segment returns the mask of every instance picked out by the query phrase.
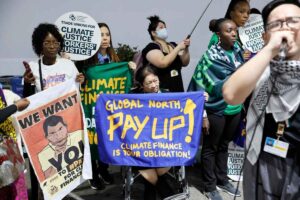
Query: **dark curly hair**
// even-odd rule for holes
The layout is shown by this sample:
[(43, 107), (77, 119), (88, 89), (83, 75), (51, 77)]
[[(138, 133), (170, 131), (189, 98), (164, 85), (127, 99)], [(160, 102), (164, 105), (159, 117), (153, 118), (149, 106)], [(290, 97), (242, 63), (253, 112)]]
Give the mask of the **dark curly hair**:
[(39, 56), (42, 54), (43, 44), (44, 41), (46, 37), (49, 33), (53, 35), (57, 40), (59, 43), (60, 41), (60, 48), (58, 51), (59, 55), (64, 46), (64, 40), (57, 27), (53, 24), (45, 23), (40, 23), (34, 30), (32, 36), (32, 46), (35, 53)]
[(150, 20), (149, 26), (148, 27), (148, 31), (152, 40), (154, 40), (154, 39), (151, 33), (153, 31), (155, 31), (159, 23), (160, 22), (164, 24), (166, 26), (165, 22), (160, 19), (159, 16), (156, 15), (152, 16), (151, 16), (146, 19)]

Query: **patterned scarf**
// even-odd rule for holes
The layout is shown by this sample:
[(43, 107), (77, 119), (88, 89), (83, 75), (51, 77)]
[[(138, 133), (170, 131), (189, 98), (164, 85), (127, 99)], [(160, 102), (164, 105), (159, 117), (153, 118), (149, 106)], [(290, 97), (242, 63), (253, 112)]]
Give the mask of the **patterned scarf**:
[[(260, 84), (254, 92), (248, 112), (247, 119), (246, 134), (247, 132), (246, 147), (249, 150), (247, 158), (253, 166), (256, 162), (260, 153), (264, 126), (265, 121), (264, 117), (266, 112), (272, 114), (276, 122), (287, 120), (295, 113), (300, 103), (300, 61), (276, 61), (272, 60), (270, 64), (270, 75), (261, 80)], [(250, 141), (253, 136), (253, 142)]]

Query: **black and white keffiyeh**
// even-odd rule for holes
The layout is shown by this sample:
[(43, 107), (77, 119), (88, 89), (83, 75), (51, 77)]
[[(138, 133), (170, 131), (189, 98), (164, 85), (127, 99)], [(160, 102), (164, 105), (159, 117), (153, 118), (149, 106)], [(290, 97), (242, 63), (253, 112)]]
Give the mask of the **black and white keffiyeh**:
[[(246, 148), (249, 150), (247, 158), (252, 165), (256, 163), (261, 149), (261, 145), (263, 134), (265, 112), (272, 114), (276, 122), (287, 120), (295, 113), (300, 103), (300, 61), (276, 61), (272, 60), (269, 67), (270, 68), (269, 75), (264, 77), (261, 81), (254, 93), (248, 110), (246, 130), (247, 134), (246, 143)], [(253, 136), (253, 140), (250, 147), (250, 141)]]

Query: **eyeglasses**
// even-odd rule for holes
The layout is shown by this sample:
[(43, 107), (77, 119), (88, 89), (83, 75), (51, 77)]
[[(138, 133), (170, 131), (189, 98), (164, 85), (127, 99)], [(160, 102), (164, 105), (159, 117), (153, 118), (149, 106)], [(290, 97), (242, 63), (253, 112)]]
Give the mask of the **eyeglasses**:
[(148, 87), (149, 86), (153, 83), (155, 84), (158, 83), (159, 80), (158, 79), (154, 79), (154, 80), (146, 82), (146, 83), (143, 84)]
[(266, 25), (266, 30), (271, 31), (276, 31), (280, 30), (283, 26), (284, 21), (285, 22), (287, 27), (288, 27), (292, 29), (299, 29), (300, 27), (300, 17), (289, 17), (284, 20), (278, 20), (271, 22)]
[(52, 45), (57, 48), (58, 47), (60, 46), (60, 42), (43, 42), (43, 46), (47, 48), (52, 46)]

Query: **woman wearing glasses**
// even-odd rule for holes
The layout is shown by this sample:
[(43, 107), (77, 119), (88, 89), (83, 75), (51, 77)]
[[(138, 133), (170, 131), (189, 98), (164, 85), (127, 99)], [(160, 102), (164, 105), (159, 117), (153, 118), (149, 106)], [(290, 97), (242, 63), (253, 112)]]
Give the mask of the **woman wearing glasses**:
[[(30, 62), (29, 65), (25, 62), (24, 63), (26, 70), (24, 74), (24, 95), (28, 96), (41, 91), (70, 79), (75, 79), (79, 82), (83, 82), (84, 76), (80, 73), (78, 73), (77, 69), (72, 61), (68, 59), (63, 58), (59, 56), (63, 47), (63, 43), (64, 43), (62, 35), (59, 32), (56, 26), (52, 24), (43, 23), (36, 27), (32, 35), (32, 46), (34, 51), (39, 58), (38, 60)], [(32, 87), (33, 84), (36, 87)]]
[[(233, 74), (225, 83), (223, 89), (223, 94), (225, 99), (228, 103), (235, 104), (243, 102), (246, 97), (253, 91), (247, 117), (246, 138), (246, 144), (243, 177), (243, 188), (245, 200), (257, 200), (261, 199), (268, 200), (290, 200), (299, 199), (300, 195), (300, 136), (299, 132), (300, 106), (300, 83), (299, 79), (300, 63), (300, 2), (296, 1), (274, 0), (267, 4), (263, 9), (262, 13), (265, 30), (264, 38), (265, 40), (265, 45), (260, 52)], [(285, 59), (278, 59), (281, 49), (284, 39), (285, 41)]]
[[(171, 196), (175, 193), (166, 180), (165, 175), (170, 169), (170, 167), (153, 168), (145, 167), (135, 167), (141, 174), (144, 178), (144, 200), (155, 200), (157, 195), (156, 192), (157, 191), (159, 196), (163, 199), (167, 197)], [(138, 84), (138, 87), (134, 89), (131, 93), (160, 93), (165, 91), (160, 88), (160, 83), (156, 68), (153, 67), (148, 64), (144, 67), (138, 68), (135, 78)]]
[[(51, 87), (57, 85), (70, 79), (74, 79), (78, 82), (82, 83), (84, 80), (83, 74), (79, 73), (73, 62), (71, 60), (60, 57), (61, 51), (63, 49), (63, 45), (64, 41), (62, 36), (55, 25), (46, 23), (43, 23), (38, 25), (34, 30), (32, 37), (32, 46), (34, 51), (39, 58), (35, 61), (33, 61), (28, 64), (27, 62), (23, 62), (26, 70), (23, 76), (24, 78), (24, 88), (23, 93), (24, 97), (26, 97)], [(31, 199), (42, 199), (42, 197), (39, 197), (38, 190), (38, 183), (33, 171), (32, 167), (30, 167), (31, 180), (32, 190)]]

